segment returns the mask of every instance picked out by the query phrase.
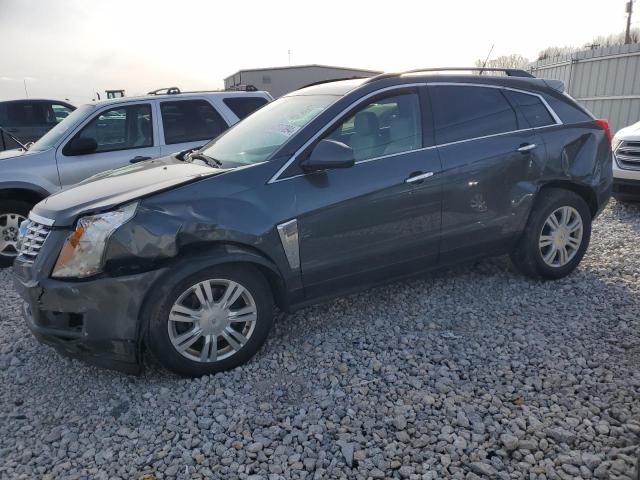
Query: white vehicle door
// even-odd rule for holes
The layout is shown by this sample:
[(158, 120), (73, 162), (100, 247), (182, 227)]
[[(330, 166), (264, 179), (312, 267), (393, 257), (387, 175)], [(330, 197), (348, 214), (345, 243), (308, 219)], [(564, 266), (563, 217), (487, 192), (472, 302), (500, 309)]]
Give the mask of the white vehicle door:
[(154, 120), (157, 106), (151, 101), (112, 105), (102, 109), (89, 119), (72, 135), (57, 148), (56, 157), (61, 185), (65, 187), (79, 182), (95, 174), (159, 156), (161, 151), (157, 140), (158, 136), (157, 126)]
[(163, 156), (203, 145), (223, 132), (230, 127), (228, 123), (210, 102), (203, 98), (189, 98), (185, 99), (158, 100), (162, 123), (161, 134), (162, 140), (160, 149)]

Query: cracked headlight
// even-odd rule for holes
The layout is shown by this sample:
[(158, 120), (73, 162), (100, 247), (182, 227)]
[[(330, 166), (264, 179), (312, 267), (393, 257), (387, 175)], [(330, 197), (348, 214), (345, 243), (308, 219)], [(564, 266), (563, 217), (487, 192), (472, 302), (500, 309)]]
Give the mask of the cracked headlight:
[(137, 203), (132, 203), (111, 211), (96, 215), (82, 217), (78, 220), (76, 228), (68, 237), (59, 255), (52, 273), (52, 277), (63, 278), (83, 278), (100, 272), (103, 265), (103, 256), (108, 239), (113, 232), (132, 218), (136, 212)]

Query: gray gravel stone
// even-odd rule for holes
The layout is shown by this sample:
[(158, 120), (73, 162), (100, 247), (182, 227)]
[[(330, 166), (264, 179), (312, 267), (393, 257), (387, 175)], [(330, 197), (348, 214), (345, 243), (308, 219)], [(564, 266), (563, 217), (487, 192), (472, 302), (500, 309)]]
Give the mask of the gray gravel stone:
[(194, 380), (179, 378), (162, 371), (151, 361), (141, 377), (131, 377), (63, 358), (34, 340), (21, 316), (21, 306), (8, 270), (0, 270), (0, 479), (163, 479), (322, 480), (327, 478), (436, 480), (442, 478), (560, 480), (572, 478), (631, 479), (640, 437), (640, 208), (613, 202), (595, 221), (591, 244), (580, 267), (570, 277), (552, 282), (532, 281), (515, 272), (505, 258), (485, 260), (425, 277), (373, 289), (279, 318), (264, 348), (249, 364), (230, 372)]

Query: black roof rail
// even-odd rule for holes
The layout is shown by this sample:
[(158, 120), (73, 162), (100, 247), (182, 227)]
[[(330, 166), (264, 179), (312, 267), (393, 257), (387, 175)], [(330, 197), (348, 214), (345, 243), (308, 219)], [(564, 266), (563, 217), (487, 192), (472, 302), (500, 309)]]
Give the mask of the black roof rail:
[(177, 87), (165, 87), (167, 88), (162, 88), (151, 91), (146, 94), (151, 95), (163, 95), (161, 94), (171, 95), (180, 94), (181, 92), (179, 88)]
[(370, 77), (357, 76), (353, 76), (351, 77), (347, 77), (335, 78), (317, 81), (300, 87), (300, 89), (323, 84), (348, 80), (351, 80), (368, 78)]
[(421, 68), (395, 73), (386, 73), (373, 77), (365, 83), (368, 83), (386, 78), (398, 76), (405, 74), (418, 73), (443, 72), (450, 71), (454, 72), (469, 71), (479, 71), (478, 75), (482, 75), (485, 72), (502, 72), (509, 76), (513, 77), (536, 78), (532, 74), (522, 69), (502, 68), (474, 67), (441, 67), (439, 68)]

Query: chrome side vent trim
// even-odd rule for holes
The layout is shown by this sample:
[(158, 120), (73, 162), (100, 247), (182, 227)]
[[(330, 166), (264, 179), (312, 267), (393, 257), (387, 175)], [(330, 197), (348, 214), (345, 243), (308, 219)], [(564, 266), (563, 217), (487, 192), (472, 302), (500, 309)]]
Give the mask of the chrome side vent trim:
[(277, 228), (284, 251), (291, 269), (296, 270), (300, 268), (299, 241), (297, 222), (298, 220), (294, 219), (278, 225)]

